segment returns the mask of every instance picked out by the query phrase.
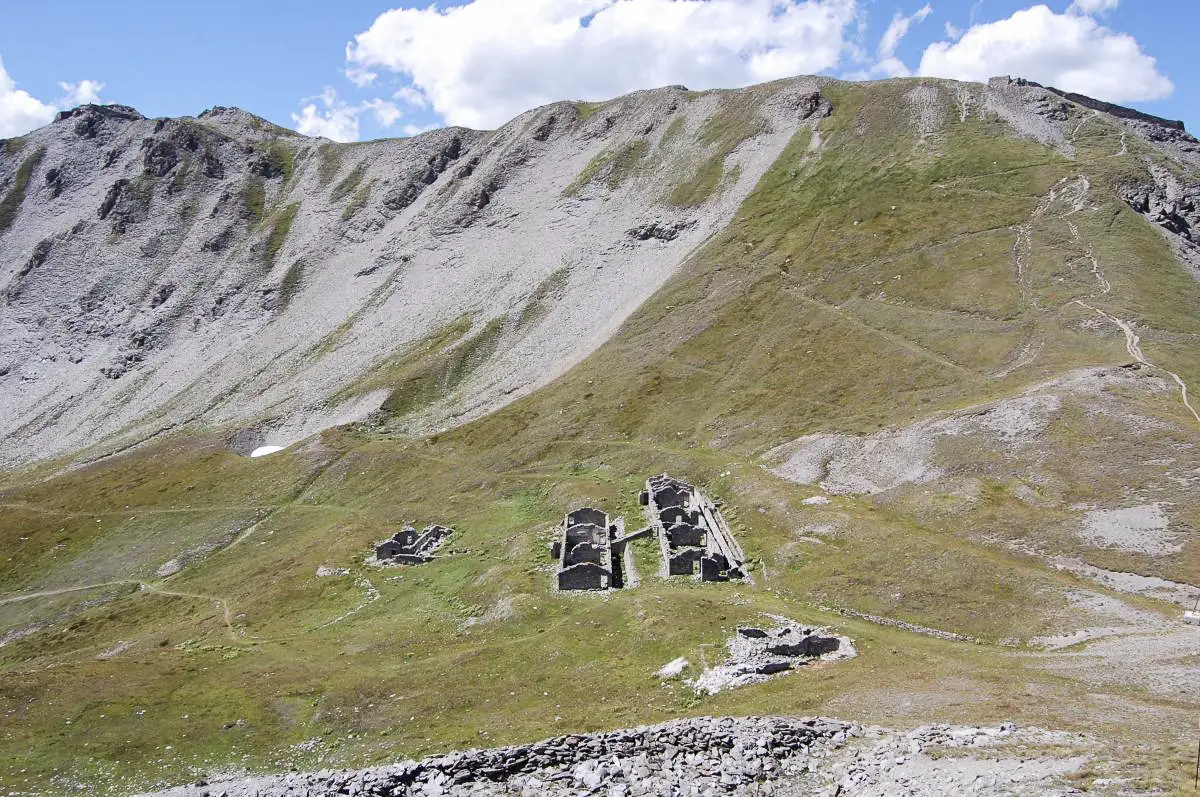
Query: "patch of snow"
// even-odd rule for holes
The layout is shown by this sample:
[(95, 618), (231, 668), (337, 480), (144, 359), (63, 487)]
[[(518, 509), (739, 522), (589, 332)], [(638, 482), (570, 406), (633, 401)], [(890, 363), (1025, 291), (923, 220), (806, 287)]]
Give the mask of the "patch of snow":
[(348, 568), (336, 568), (325, 566), (319, 566), (316, 570), (316, 577), (339, 577), (348, 576), (350, 572)]
[(256, 458), (269, 455), (284, 450), (285, 446), (269, 445), (261, 446), (253, 450), (250, 455), (251, 458)]

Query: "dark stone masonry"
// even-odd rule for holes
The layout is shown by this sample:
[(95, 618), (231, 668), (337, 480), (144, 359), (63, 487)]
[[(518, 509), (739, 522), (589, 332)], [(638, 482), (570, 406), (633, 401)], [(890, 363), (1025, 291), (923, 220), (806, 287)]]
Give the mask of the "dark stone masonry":
[(433, 553), (454, 529), (438, 525), (432, 525), (425, 528), (420, 534), (412, 526), (405, 526), (391, 538), (380, 543), (376, 549), (376, 558), (381, 562), (416, 564), (428, 562), (434, 558)]
[(646, 506), (652, 525), (658, 532), (666, 575), (698, 575), (702, 581), (724, 581), (743, 578), (745, 556), (716, 505), (692, 485), (664, 474), (647, 479), (647, 488), (640, 496), (640, 502)]
[(616, 531), (616, 526), (610, 523), (608, 515), (602, 511), (591, 508), (582, 508), (566, 515), (562, 524), (562, 539), (554, 544), (553, 554), (558, 558), (557, 581), (559, 590), (604, 590), (614, 586), (614, 573), (611, 534)]
[(627, 542), (645, 536), (658, 535), (663, 559), (663, 571), (667, 576), (690, 575), (705, 581), (725, 581), (744, 578), (744, 554), (716, 505), (692, 485), (664, 474), (647, 479), (647, 489), (639, 496), (641, 504), (647, 507), (650, 525), (626, 535), (623, 520), (612, 521), (604, 511), (592, 508), (582, 508), (569, 513), (561, 524), (559, 537), (551, 547), (551, 555), (557, 562), (556, 577), (558, 590), (604, 590), (624, 587), (624, 555)]

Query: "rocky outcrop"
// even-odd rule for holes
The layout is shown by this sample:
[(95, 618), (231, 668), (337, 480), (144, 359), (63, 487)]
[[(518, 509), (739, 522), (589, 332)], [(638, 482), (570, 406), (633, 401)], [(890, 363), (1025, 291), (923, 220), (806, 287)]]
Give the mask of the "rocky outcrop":
[[(612, 100), (587, 118), (570, 102), (525, 113), (497, 131), (436, 130), (417, 137), (346, 145), (305, 138), (238, 109), (214, 107), (195, 118), (151, 119), (121, 106), (87, 106), (61, 114), (58, 121), (0, 149), (0, 187), (12, 184), (25, 163), (24, 201), (14, 205), (12, 228), (0, 234), (0, 288), (9, 304), (0, 317), (0, 362), (21, 363), (0, 379), (0, 466), (107, 442), (117, 449), (183, 424), (246, 426), (267, 415), (280, 419), (270, 443), (289, 442), (337, 423), (351, 422), (378, 410), (383, 397), (346, 390), (379, 363), (467, 316), (476, 334), (491, 321), (521, 313), (538, 286), (569, 263), (563, 285), (524, 325), (506, 325), (504, 345), (492, 347), (464, 383), (413, 410), (404, 421), (413, 431), (470, 419), (517, 398), (581, 359), (678, 268), (686, 254), (728, 222), (738, 205), (805, 120), (797, 108), (819, 96), (815, 80), (801, 79), (745, 91), (690, 94), (674, 87)], [(762, 117), (724, 156), (725, 179), (700, 206), (682, 211), (667, 200), (674, 185), (711, 157), (711, 148), (696, 139), (707, 118), (734, 109)], [(599, 156), (635, 142), (656, 150), (657, 164), (620, 185), (596, 182), (569, 203), (563, 192)], [(134, 344), (138, 331), (156, 329), (153, 346)], [(300, 258), (306, 263), (301, 280), (287, 273)], [(635, 246), (643, 236), (658, 246)]]
[(1200, 183), (1182, 181), (1171, 172), (1157, 164), (1147, 161), (1146, 168), (1152, 180), (1142, 184), (1127, 186), (1121, 190), (1122, 196), (1132, 209), (1143, 216), (1162, 231), (1180, 261), (1190, 268), (1194, 276), (1200, 279)]
[(759, 717), (703, 717), (604, 733), (567, 735), (528, 745), (458, 752), (364, 770), (333, 770), (197, 783), (160, 792), (151, 797), (268, 797), (347, 795), (370, 797), (455, 797), (604, 795), (626, 797), (649, 795), (815, 795), (819, 797), (895, 794), (934, 796), (969, 792), (990, 797), (1025, 795), (1064, 795), (1078, 792), (1065, 780), (1056, 784), (1056, 778), (1081, 768), (1091, 756), (1072, 752), (1089, 746), (1088, 740), (1078, 735), (1014, 727), (1010, 724), (989, 728), (935, 725), (900, 733), (823, 718)]
[(606, 733), (561, 736), (530, 745), (464, 751), (363, 771), (324, 772), (198, 785), (162, 792), (163, 797), (197, 797), (223, 794), (229, 797), (272, 797), (298, 793), (317, 795), (355, 794), (397, 797), (412, 795), (490, 795), (511, 794), (566, 795), (619, 792), (628, 795), (675, 793), (749, 794), (760, 781), (777, 776), (786, 761), (819, 745), (844, 743), (858, 728), (833, 719), (752, 718), (699, 718)]

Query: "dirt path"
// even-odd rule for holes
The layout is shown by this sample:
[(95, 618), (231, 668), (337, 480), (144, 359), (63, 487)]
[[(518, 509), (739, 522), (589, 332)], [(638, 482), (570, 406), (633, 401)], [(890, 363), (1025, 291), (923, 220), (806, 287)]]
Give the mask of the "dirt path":
[(1171, 377), (1180, 388), (1183, 404), (1200, 425), (1200, 414), (1190, 402), (1188, 385), (1178, 374), (1152, 362), (1143, 353), (1140, 346), (1140, 338), (1129, 323), (1111, 314), (1097, 308), (1080, 300), (1074, 300), (1074, 303), (1094, 312), (1106, 320), (1120, 328), (1126, 338), (1126, 349), (1130, 356), (1140, 363), (1148, 367), (1162, 371)]
[(232, 611), (229, 603), (223, 599), (209, 595), (164, 589), (155, 583), (140, 582), (141, 590), (152, 593), (167, 596), (188, 598), (205, 601), (211, 601), (221, 608), (223, 620), (229, 637), (231, 641), (238, 641), (238, 636), (234, 628), (232, 620)]
[(99, 589), (106, 587), (139, 584), (140, 582), (129, 580), (119, 580), (106, 582), (28, 593), (0, 598), (0, 606), (45, 597), (50, 597), (77, 592)]
[(979, 374), (915, 342), (884, 329), (871, 325), (853, 313), (838, 306), (823, 301), (809, 295), (802, 290), (791, 293), (803, 301), (832, 314), (859, 328), (883, 339), (905, 350), (919, 358), (930, 360), (950, 369), (965, 375), (974, 380), (982, 378)]
[[(1098, 260), (1095, 255), (1093, 246), (1089, 243), (1086, 248), (1085, 255), (1091, 263), (1091, 273), (1096, 279), (1102, 295), (1110, 294), (1112, 288), (1111, 284), (1105, 277)], [(1068, 221), (1067, 224), (1070, 231), (1075, 242), (1082, 244), (1082, 237), (1077, 226), (1072, 222)]]
[(213, 602), (221, 608), (224, 623), (231, 640), (237, 640), (237, 635), (233, 625), (232, 609), (227, 601), (216, 596), (165, 589), (157, 583), (123, 579), (113, 581), (67, 587), (50, 590), (45, 590), (0, 598), (0, 605), (4, 605), (36, 599), (99, 589), (116, 586), (137, 586), (141, 592), (146, 592), (165, 596), (180, 597)]

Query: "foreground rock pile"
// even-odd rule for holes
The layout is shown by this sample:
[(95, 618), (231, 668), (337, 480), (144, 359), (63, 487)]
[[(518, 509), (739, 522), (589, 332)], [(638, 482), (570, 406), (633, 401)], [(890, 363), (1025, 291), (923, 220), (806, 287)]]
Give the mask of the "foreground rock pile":
[(1078, 750), (1088, 743), (1075, 735), (1031, 729), (930, 726), (902, 733), (821, 718), (727, 717), (679, 720), (653, 726), (597, 734), (561, 736), (529, 745), (459, 752), (360, 771), (324, 771), (196, 784), (160, 793), (159, 797), (314, 797), (330, 795), (389, 797), (490, 797), (494, 795), (601, 795), (605, 797), (731, 795), (819, 796), (932, 795), (964, 793), (987, 795), (1055, 795), (1074, 792), (1061, 778), (1085, 764), (1089, 757)]
[(164, 797), (270, 797), (347, 794), (398, 797), (412, 795), (498, 795), (505, 794), (554, 795), (601, 794), (623, 797), (640, 795), (762, 794), (759, 784), (780, 774), (783, 763), (818, 745), (843, 743), (857, 728), (845, 722), (818, 718), (699, 718), (601, 734), (561, 736), (530, 745), (465, 751), (364, 771), (325, 771), (184, 787), (164, 793)]

